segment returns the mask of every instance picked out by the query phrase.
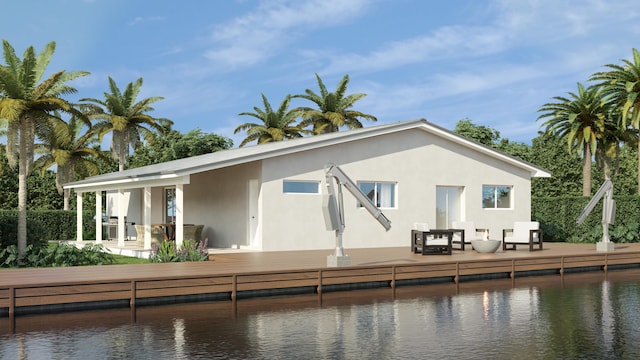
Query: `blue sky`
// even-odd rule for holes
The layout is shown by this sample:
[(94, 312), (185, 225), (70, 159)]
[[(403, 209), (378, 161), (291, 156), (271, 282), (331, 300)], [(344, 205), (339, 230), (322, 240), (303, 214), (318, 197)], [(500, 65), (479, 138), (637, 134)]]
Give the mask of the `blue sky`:
[[(140, 97), (162, 96), (151, 115), (173, 119), (175, 128), (183, 133), (195, 128), (232, 138), (236, 147), (245, 135), (232, 133), (240, 123), (253, 122), (254, 118), (238, 116), (240, 112), (253, 112), (254, 105), (262, 108), (261, 92), (276, 109), (287, 94), (298, 94), (309, 88), (318, 92), (314, 73), (318, 73), (331, 92), (346, 73), (350, 78), (348, 93), (367, 93), (367, 97), (357, 102), (355, 109), (376, 116), (379, 124), (422, 118), (452, 130), (458, 120), (469, 118), (476, 124), (496, 128), (503, 138), (529, 143), (540, 129), (537, 109), (552, 98), (576, 91), (576, 82), (586, 82), (592, 73), (605, 70), (604, 65), (631, 58), (632, 48), (640, 48), (640, 8), (636, 0), (483, 0), (430, 1), (420, 0), (228, 0), (222, 1), (188, 0), (25, 0), (4, 6), (0, 35), (10, 42), (20, 56), (32, 44), (38, 52), (51, 40), (58, 44), (48, 70), (89, 71), (92, 75), (72, 82), (79, 92), (67, 98), (74, 101), (82, 97), (103, 97), (110, 75), (121, 89), (141, 76), (145, 80)], [(290, 107), (309, 104), (298, 98)], [(376, 124), (363, 120), (365, 127)]]

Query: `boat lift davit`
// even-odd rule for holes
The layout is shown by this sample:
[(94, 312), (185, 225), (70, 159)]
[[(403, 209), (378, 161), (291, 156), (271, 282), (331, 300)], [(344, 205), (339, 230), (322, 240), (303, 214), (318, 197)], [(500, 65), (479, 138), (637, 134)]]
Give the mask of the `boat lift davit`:
[(341, 266), (350, 265), (350, 260), (349, 256), (344, 254), (342, 243), (342, 237), (345, 227), (343, 197), (342, 187), (344, 186), (374, 218), (388, 231), (391, 227), (391, 222), (382, 212), (342, 170), (336, 164), (327, 164), (325, 168), (326, 184), (328, 193), (323, 196), (323, 213), (327, 230), (335, 231), (336, 237), (336, 243), (335, 254), (327, 256), (327, 266)]
[(576, 221), (577, 225), (581, 225), (596, 205), (600, 199), (604, 198), (603, 203), (602, 216), (603, 236), (602, 241), (596, 244), (596, 251), (614, 251), (614, 244), (610, 241), (608, 229), (608, 225), (613, 225), (615, 220), (615, 215), (616, 207), (615, 202), (612, 198), (613, 188), (613, 184), (610, 179), (606, 179), (597, 192), (581, 213)]

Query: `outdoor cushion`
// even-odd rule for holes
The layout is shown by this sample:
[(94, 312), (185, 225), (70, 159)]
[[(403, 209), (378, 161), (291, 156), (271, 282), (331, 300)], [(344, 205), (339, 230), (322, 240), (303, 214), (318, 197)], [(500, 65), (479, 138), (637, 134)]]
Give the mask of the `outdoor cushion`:
[[(429, 245), (448, 245), (448, 239), (443, 237), (435, 238), (432, 236), (427, 236), (426, 239), (426, 244)], [(414, 223), (414, 230), (416, 230), (424, 232), (429, 232), (430, 230), (428, 223)]]
[[(528, 245), (530, 251), (543, 249), (542, 228), (541, 230), (539, 222), (531, 221), (525, 222), (514, 222), (514, 229), (503, 229), (503, 250), (516, 250), (517, 245)], [(537, 249), (534, 249), (534, 244), (537, 245)], [(512, 234), (509, 236), (506, 234)]]
[[(469, 244), (474, 240), (482, 240), (484, 235), (480, 230), (484, 229), (476, 229), (474, 222), (470, 221), (453, 221), (452, 224), (453, 229), (460, 229), (464, 231), (464, 237), (465, 243)], [(461, 236), (459, 232), (454, 232), (453, 237), (453, 242), (461, 242)]]
[[(514, 222), (513, 232), (511, 236), (505, 236), (503, 241), (510, 243), (523, 243), (528, 244), (530, 241), (530, 230), (539, 230), (539, 222), (525, 222), (522, 221), (518, 222)], [(533, 242), (536, 243), (539, 241), (539, 236), (538, 232), (533, 232)]]

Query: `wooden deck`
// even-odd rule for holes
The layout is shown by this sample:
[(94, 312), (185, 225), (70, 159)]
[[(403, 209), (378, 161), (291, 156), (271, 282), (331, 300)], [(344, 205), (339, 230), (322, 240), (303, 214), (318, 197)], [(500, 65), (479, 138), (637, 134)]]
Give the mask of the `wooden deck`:
[(0, 270), (0, 314), (11, 317), (22, 314), (64, 311), (100, 307), (134, 307), (149, 304), (214, 299), (232, 301), (251, 297), (300, 293), (317, 293), (320, 298), (323, 293), (373, 287), (389, 287), (395, 291), (396, 287), (418, 284), (454, 283), (495, 278), (508, 278), (565, 273), (571, 271), (608, 271), (624, 267), (640, 267), (640, 244), (618, 244), (614, 252), (597, 252), (594, 245), (547, 243), (543, 251), (522, 250), (480, 254), (472, 250), (454, 251), (452, 255), (429, 255), (413, 254), (409, 248), (347, 249), (346, 253), (351, 257), (352, 265), (345, 267), (326, 267), (327, 256), (332, 250), (287, 252), (221, 252), (213, 254), (210, 262), (124, 265), (58, 268), (12, 269)]

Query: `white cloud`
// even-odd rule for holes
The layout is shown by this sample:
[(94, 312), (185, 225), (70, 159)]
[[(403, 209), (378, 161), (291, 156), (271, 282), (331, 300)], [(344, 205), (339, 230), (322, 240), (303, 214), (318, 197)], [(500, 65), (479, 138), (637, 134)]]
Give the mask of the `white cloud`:
[(134, 20), (129, 21), (127, 25), (130, 26), (135, 26), (141, 23), (149, 22), (164, 21), (165, 19), (164, 17), (160, 16), (155, 16), (143, 17), (139, 16), (132, 19)]
[(314, 29), (333, 26), (342, 22), (350, 21), (354, 17), (362, 16), (368, 3), (364, 0), (312, 0), (308, 1), (264, 1), (257, 10), (253, 12), (216, 27), (211, 37), (214, 43), (219, 45), (205, 53), (209, 59), (231, 66), (237, 66), (254, 65), (274, 56), (282, 49), (289, 45), (298, 37)]
[(365, 72), (378, 71), (400, 67), (411, 64), (452, 59), (459, 59), (482, 56), (500, 51), (505, 48), (507, 35), (492, 28), (482, 27), (447, 26), (439, 29), (430, 34), (394, 42), (380, 46), (378, 50), (365, 55), (353, 54), (334, 54), (330, 60), (325, 72), (338, 73), (347, 73), (355, 71)]
[[(322, 73), (336, 73), (373, 72), (389, 70), (413, 64), (426, 64), (442, 61), (473, 63), (484, 57), (501, 54), (526, 48), (541, 48), (541, 56), (545, 56), (544, 52), (564, 51), (569, 49), (561, 42), (568, 41), (568, 46), (573, 46), (570, 39), (600, 36), (600, 32), (608, 34), (612, 24), (619, 23), (625, 19), (637, 19), (639, 10), (635, 10), (634, 1), (611, 2), (607, 1), (561, 1), (549, 0), (516, 1), (502, 0), (491, 3), (487, 26), (465, 26), (461, 25), (443, 26), (422, 35), (381, 44), (377, 49), (364, 54), (354, 53), (333, 53), (308, 50), (306, 54), (317, 62), (326, 64)], [(635, 20), (630, 22), (625, 31), (640, 31), (640, 27)], [(597, 57), (603, 55), (593, 53)], [(317, 59), (324, 56), (324, 60)]]

